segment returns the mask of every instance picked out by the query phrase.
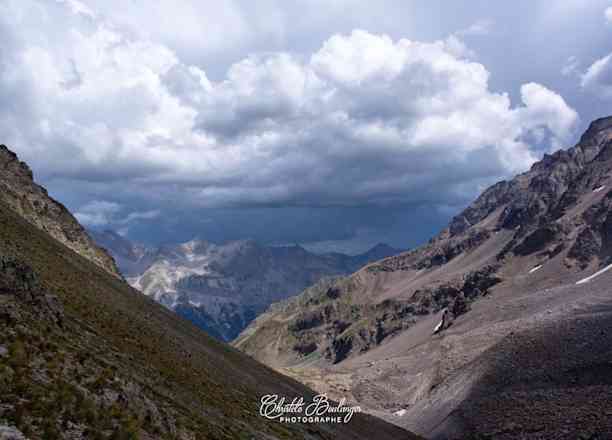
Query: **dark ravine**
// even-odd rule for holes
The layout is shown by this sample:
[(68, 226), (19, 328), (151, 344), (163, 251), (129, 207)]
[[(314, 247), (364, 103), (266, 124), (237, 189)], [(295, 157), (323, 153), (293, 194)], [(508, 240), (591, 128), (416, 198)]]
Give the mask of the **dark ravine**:
[[(592, 430), (568, 429), (554, 408), (567, 406), (573, 394), (585, 397), (593, 384), (601, 393), (610, 391), (612, 370), (597, 366), (612, 361), (610, 353), (589, 348), (581, 351), (580, 344), (596, 341), (609, 312), (608, 304), (612, 270), (587, 278), (612, 265), (612, 117), (594, 121), (575, 147), (545, 156), (527, 172), (489, 187), (478, 199), (450, 222), (449, 227), (420, 248), (373, 263), (348, 277), (309, 289), (295, 298), (272, 306), (237, 338), (235, 345), (250, 355), (322, 391), (351, 396), (371, 412), (424, 435), (439, 438), (578, 438), (606, 438), (612, 434), (605, 413), (593, 414), (594, 406), (586, 403), (584, 412), (571, 411), (575, 426), (584, 427), (592, 420)], [(529, 347), (536, 340), (544, 353), (546, 342), (538, 335), (551, 334), (555, 325), (567, 332), (574, 324), (580, 328), (580, 337), (568, 336), (568, 353), (584, 353), (579, 363), (563, 361), (562, 356), (536, 358)], [(547, 391), (537, 397), (542, 413), (543, 424), (517, 410), (537, 394), (519, 391), (494, 411), (492, 402), (501, 390), (525, 390), (543, 381)], [(515, 339), (518, 361), (507, 365), (495, 361), (513, 350), (507, 341)], [(559, 381), (546, 382), (544, 370), (555, 369)], [(434, 334), (444, 310), (448, 310), (442, 331)], [(598, 399), (606, 411), (612, 411), (609, 399)], [(531, 373), (533, 364), (541, 361), (543, 367)], [(510, 415), (505, 422), (500, 421), (506, 409)], [(507, 379), (494, 379), (501, 370)], [(564, 344), (558, 337), (551, 344)], [(530, 374), (518, 374), (524, 367)], [(579, 375), (575, 383), (568, 379)]]
[(310, 398), (314, 391), (277, 373), (230, 347), (211, 338), (190, 323), (130, 287), (120, 278), (71, 249), (36, 225), (37, 219), (24, 219), (19, 212), (0, 200), (0, 389), (0, 433), (36, 439), (239, 439), (411, 439), (416, 437), (399, 428), (367, 415), (356, 415), (349, 424), (281, 424), (258, 415), (259, 396), (269, 393)]

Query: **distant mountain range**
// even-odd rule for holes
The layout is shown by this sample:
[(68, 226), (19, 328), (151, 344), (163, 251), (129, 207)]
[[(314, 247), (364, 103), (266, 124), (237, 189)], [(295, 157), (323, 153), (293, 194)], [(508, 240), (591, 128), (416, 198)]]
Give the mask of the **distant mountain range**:
[(609, 340), (612, 321), (612, 117), (594, 121), (575, 147), (547, 155), (524, 173), (493, 185), (451, 221), (448, 227), (423, 247), (366, 266), (348, 277), (318, 283), (297, 296), (271, 306), (236, 339), (234, 345), (259, 360), (331, 396), (347, 396), (380, 417), (431, 439), (535, 439), (612, 438), (612, 345)]
[(348, 274), (371, 262), (403, 252), (383, 244), (377, 245), (364, 254), (352, 256), (339, 253), (317, 254), (309, 252), (300, 246), (265, 246), (251, 240), (245, 240), (216, 244), (201, 240), (193, 240), (182, 244), (148, 247), (134, 243), (113, 231), (107, 230), (99, 232), (90, 232), (95, 241), (113, 255), (121, 271), (131, 285), (162, 304), (190, 320), (216, 338), (227, 341), (232, 340), (254, 319), (272, 303), (292, 296), (322, 279)]

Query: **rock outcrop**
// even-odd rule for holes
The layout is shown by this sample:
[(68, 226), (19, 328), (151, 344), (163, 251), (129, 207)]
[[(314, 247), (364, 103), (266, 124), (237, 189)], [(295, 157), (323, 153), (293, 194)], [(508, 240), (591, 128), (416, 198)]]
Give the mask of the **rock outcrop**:
[(46, 189), (34, 182), (33, 174), (28, 165), (18, 159), (17, 155), (11, 151), (4, 145), (0, 145), (0, 200), (10, 207), (28, 221), (49, 234), (69, 248), (116, 276), (121, 277), (112, 257), (105, 251), (97, 246), (70, 212), (60, 203), (49, 196)]

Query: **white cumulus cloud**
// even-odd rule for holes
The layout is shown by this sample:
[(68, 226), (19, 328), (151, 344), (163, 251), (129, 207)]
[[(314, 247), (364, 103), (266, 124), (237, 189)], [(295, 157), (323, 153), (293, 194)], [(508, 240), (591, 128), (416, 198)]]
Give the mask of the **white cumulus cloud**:
[(105, 201), (92, 201), (81, 207), (79, 211), (74, 214), (77, 220), (84, 225), (97, 227), (106, 225), (111, 223), (113, 217), (118, 214), (122, 207), (117, 203)]
[(458, 32), (458, 35), (463, 36), (483, 36), (487, 35), (491, 33), (495, 24), (494, 20), (486, 19), (482, 19), (475, 22), (468, 27)]
[(604, 57), (595, 61), (581, 77), (581, 86), (585, 89), (599, 95), (602, 98), (612, 98), (612, 53)]
[(571, 56), (567, 58), (567, 59), (561, 70), (561, 74), (568, 77), (573, 76), (579, 73), (580, 64), (580, 60), (575, 56)]
[[(0, 33), (5, 42), (0, 48), (0, 134), (45, 176), (80, 182), (76, 190), (104, 182), (101, 196), (106, 200), (119, 193), (165, 202), (178, 200), (195, 206), (312, 205), (356, 205), (368, 203), (427, 203), (445, 205), (465, 202), (485, 183), (526, 169), (536, 160), (540, 150), (566, 144), (579, 118), (560, 95), (540, 84), (523, 84), (520, 103), (512, 103), (509, 95), (490, 89), (488, 68), (472, 60), (470, 51), (455, 36), (444, 41), (422, 42), (359, 31), (332, 36), (307, 57), (289, 52), (255, 53), (232, 65), (223, 79), (210, 80), (202, 66), (191, 66), (165, 45), (122, 31), (120, 26), (69, 0), (43, 10), (38, 2), (8, 0), (0, 9)], [(79, 210), (80, 219), (89, 225), (116, 219), (110, 205)], [(529, 140), (538, 137), (537, 147)]]
[(123, 227), (139, 220), (151, 220), (157, 218), (160, 214), (160, 210), (134, 211), (125, 214), (126, 209), (121, 205), (117, 203), (104, 200), (93, 200), (80, 207), (80, 209), (74, 214), (78, 221), (84, 225), (91, 227), (100, 227), (104, 226)]

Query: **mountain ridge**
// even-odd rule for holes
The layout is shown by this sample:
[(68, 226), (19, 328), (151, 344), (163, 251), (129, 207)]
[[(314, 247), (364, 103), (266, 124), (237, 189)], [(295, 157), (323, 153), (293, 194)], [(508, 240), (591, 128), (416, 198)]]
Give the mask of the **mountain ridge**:
[(343, 275), (351, 272), (376, 259), (402, 252), (387, 245), (379, 244), (362, 254), (351, 256), (338, 253), (315, 254), (298, 245), (280, 246), (263, 245), (253, 240), (238, 240), (217, 244), (200, 239), (195, 239), (179, 244), (168, 244), (150, 248), (133, 243), (111, 231), (99, 232), (92, 231), (92, 235), (98, 244), (109, 249), (117, 261), (123, 274), (132, 286), (190, 320), (220, 340), (231, 340), (271, 303), (291, 296), (323, 278)]
[[(495, 412), (490, 404), (480, 407), (467, 401), (471, 387), (481, 386), (483, 390), (475, 399), (483, 403), (506, 385), (487, 378), (491, 371), (503, 369), (506, 378), (514, 375), (495, 361), (507, 348), (503, 342), (513, 334), (521, 334), (516, 346), (530, 369), (528, 344), (538, 339), (539, 330), (563, 322), (579, 322), (585, 336), (596, 331), (606, 306), (606, 283), (610, 282), (612, 258), (612, 117), (595, 120), (575, 147), (546, 155), (526, 172), (491, 186), (450, 222), (448, 227), (422, 247), (372, 263), (348, 277), (309, 289), (292, 299), (269, 308), (236, 339), (234, 345), (263, 362), (331, 395), (348, 395), (372, 413), (421, 434), (438, 438), (467, 438), (475, 434), (511, 439), (524, 437), (537, 423), (530, 417), (511, 419), (517, 425), (504, 434), (487, 421)], [(572, 429), (563, 435), (564, 423), (550, 412), (541, 416), (546, 421), (539, 438), (574, 438), (584, 432)], [(567, 392), (546, 381), (548, 406), (567, 404)], [(593, 369), (601, 357), (593, 349), (580, 362), (585, 371)], [(512, 379), (528, 388), (530, 381), (542, 381), (541, 372)], [(599, 435), (612, 433), (611, 428), (597, 415)], [(515, 411), (515, 401), (504, 401), (507, 411)], [(570, 367), (555, 358), (555, 369)], [(588, 425), (583, 417), (575, 425), (581, 429)], [(601, 356), (612, 361), (612, 353), (604, 351)], [(593, 407), (585, 404), (585, 413), (591, 414)], [(580, 347), (569, 347), (574, 354)], [(576, 394), (586, 391), (578, 386)]]

